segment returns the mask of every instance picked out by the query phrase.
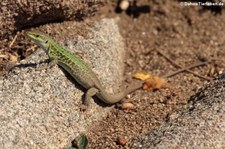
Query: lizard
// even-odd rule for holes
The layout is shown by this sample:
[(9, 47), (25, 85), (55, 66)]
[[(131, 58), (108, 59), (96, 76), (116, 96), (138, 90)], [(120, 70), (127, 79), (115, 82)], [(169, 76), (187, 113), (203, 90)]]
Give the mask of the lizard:
[[(86, 89), (87, 89), (84, 100), (84, 104), (88, 106), (90, 98), (95, 95), (106, 104), (114, 104), (121, 101), (125, 96), (134, 91), (142, 87), (144, 81), (138, 81), (130, 85), (125, 89), (118, 93), (113, 95), (107, 93), (96, 74), (94, 72), (90, 67), (89, 65), (84, 62), (81, 58), (73, 54), (55, 42), (52, 38), (45, 34), (38, 31), (26, 31), (26, 36), (39, 46), (44, 49), (44, 50), (47, 54), (49, 56), (50, 62), (47, 67), (51, 67), (57, 64), (63, 68), (65, 70), (82, 86)], [(167, 75), (164, 77), (169, 77), (174, 75), (178, 73), (194, 67), (206, 64), (207, 63), (203, 62), (195, 65), (184, 68), (173, 73)]]

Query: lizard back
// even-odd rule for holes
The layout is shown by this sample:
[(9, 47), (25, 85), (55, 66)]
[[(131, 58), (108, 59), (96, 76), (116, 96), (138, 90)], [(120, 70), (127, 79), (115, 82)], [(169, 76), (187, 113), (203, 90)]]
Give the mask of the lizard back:
[(59, 65), (65, 69), (76, 81), (87, 89), (94, 86), (98, 88), (102, 88), (102, 86), (99, 80), (96, 75), (88, 65), (80, 58), (63, 48), (57, 44), (53, 41), (52, 40), (50, 45), (49, 43), (49, 47), (48, 54), (50, 58), (51, 59), (55, 59), (57, 60)]

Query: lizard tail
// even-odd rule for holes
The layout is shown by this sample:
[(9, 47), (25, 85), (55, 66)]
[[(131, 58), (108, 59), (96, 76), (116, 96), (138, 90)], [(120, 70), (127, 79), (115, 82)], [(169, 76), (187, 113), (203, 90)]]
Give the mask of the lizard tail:
[(135, 82), (129, 85), (125, 90), (118, 93), (114, 95), (111, 95), (106, 92), (107, 91), (102, 91), (96, 94), (98, 98), (99, 98), (105, 102), (105, 103), (110, 104), (114, 104), (120, 101), (126, 96), (130, 93), (136, 90), (141, 88), (143, 84), (143, 81), (135, 81)]

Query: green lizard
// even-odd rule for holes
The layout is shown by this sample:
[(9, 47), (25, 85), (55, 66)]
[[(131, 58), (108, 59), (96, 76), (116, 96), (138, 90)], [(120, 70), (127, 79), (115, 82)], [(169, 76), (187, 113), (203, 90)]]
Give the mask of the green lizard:
[(48, 55), (51, 61), (49, 64), (50, 68), (51, 67), (57, 64), (67, 71), (75, 80), (85, 88), (87, 89), (84, 102), (87, 106), (88, 105), (90, 98), (95, 95), (104, 102), (108, 104), (113, 104), (119, 102), (129, 93), (142, 87), (143, 82), (137, 82), (131, 85), (125, 90), (117, 94), (113, 95), (108, 94), (105, 90), (97, 76), (89, 66), (80, 58), (70, 52), (59, 45), (52, 39), (48, 36), (42, 33), (35, 31), (29, 31), (25, 33), (28, 37), (38, 45), (43, 48)]
[[(99, 99), (108, 104), (112, 104), (116, 103), (120, 101), (128, 94), (142, 87), (143, 81), (138, 81), (132, 84), (126, 89), (114, 95), (108, 94), (105, 90), (97, 76), (89, 66), (80, 58), (70, 52), (59, 45), (52, 39), (48, 36), (42, 33), (34, 31), (28, 31), (30, 32), (26, 32), (26, 35), (33, 41), (38, 45), (43, 48), (48, 55), (51, 61), (48, 66), (52, 67), (56, 64), (57, 64), (67, 71), (75, 80), (85, 88), (87, 89), (85, 96), (84, 104), (88, 105), (89, 101), (92, 96), (96, 95)], [(171, 74), (166, 75), (163, 77), (169, 77), (181, 72), (197, 66), (207, 64), (207, 62), (201, 62), (188, 67), (187, 67), (171, 73)]]

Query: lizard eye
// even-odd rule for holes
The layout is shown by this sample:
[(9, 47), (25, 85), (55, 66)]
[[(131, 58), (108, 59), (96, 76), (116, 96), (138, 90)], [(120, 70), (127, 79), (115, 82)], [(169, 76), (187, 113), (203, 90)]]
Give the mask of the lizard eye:
[(36, 35), (37, 39), (39, 36), (40, 35)]

